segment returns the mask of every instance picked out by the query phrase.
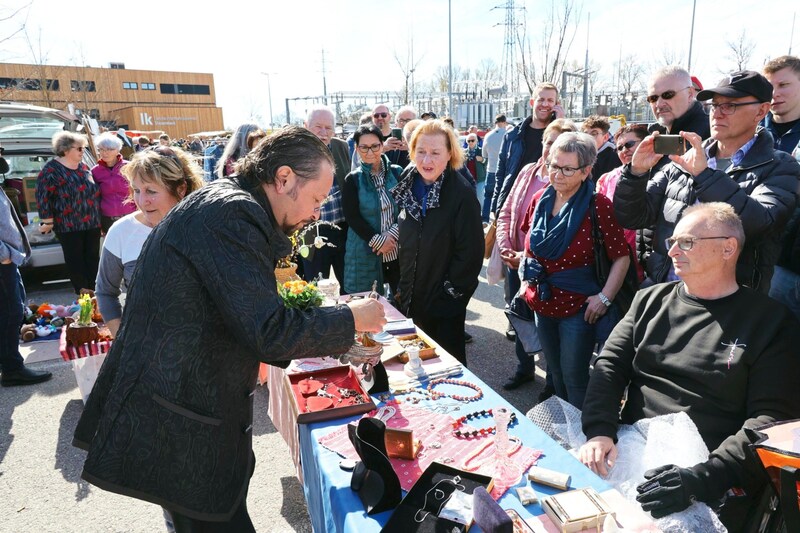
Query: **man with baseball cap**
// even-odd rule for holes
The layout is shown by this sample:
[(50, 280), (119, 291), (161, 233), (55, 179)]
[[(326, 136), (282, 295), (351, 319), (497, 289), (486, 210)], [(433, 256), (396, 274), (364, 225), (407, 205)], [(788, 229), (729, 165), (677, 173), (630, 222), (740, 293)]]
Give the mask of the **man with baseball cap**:
[(737, 282), (763, 292), (767, 292), (780, 248), (781, 231), (795, 207), (800, 175), (800, 165), (787, 154), (774, 150), (772, 136), (758, 124), (769, 111), (773, 87), (764, 76), (754, 71), (739, 71), (729, 75), (716, 87), (698, 92), (698, 99), (703, 101), (709, 115), (711, 136), (705, 143), (697, 133), (681, 131), (680, 135), (691, 147), (684, 155), (670, 155), (671, 162), (655, 173), (650, 171), (663, 156), (653, 150), (657, 132), (644, 139), (637, 149), (630, 164), (625, 166), (614, 196), (614, 206), (618, 220), (624, 227), (634, 229), (654, 226), (653, 253), (647, 258), (649, 283), (677, 280), (663, 240), (671, 235), (684, 210), (695, 203), (720, 201), (730, 204), (742, 220), (746, 236), (746, 243), (737, 263)]

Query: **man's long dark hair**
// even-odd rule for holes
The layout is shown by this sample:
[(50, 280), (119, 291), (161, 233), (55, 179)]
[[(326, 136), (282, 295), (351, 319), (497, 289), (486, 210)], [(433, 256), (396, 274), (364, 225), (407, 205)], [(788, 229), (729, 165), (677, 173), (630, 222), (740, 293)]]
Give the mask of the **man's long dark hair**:
[(307, 129), (295, 126), (286, 126), (261, 140), (247, 155), (236, 163), (235, 169), (237, 174), (268, 184), (274, 183), (277, 170), (282, 166), (289, 166), (301, 180), (316, 179), (322, 162), (327, 160), (333, 167), (335, 164), (329, 149), (311, 132)]

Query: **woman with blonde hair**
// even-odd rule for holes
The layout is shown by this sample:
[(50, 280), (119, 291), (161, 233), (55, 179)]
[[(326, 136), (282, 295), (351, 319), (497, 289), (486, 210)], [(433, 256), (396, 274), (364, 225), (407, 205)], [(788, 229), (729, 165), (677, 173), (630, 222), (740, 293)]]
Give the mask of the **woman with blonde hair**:
[(158, 146), (151, 149), (137, 153), (122, 171), (130, 185), (130, 193), (137, 210), (114, 223), (106, 235), (100, 260), (96, 283), (96, 293), (99, 309), (114, 337), (119, 329), (122, 310), (119, 295), (127, 288), (144, 242), (152, 230), (184, 197), (202, 186), (202, 170), (189, 154), (178, 148)]
[(463, 166), (464, 156), (454, 130), (441, 120), (422, 122), (413, 132), (409, 148), (412, 163), (404, 171), (392, 193), (401, 211), (398, 218), (399, 232), (399, 258), (400, 278), (395, 298), (401, 311), (459, 361), (466, 366), (464, 329), (467, 305), (477, 286), (483, 258), (483, 235), (480, 205), (470, 184), (456, 171)]

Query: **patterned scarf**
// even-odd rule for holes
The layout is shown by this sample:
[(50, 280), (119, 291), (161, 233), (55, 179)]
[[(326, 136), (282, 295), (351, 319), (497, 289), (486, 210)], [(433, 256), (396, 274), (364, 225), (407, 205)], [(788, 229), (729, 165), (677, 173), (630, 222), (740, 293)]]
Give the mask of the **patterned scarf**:
[(422, 177), (412, 163), (403, 174), (398, 184), (390, 191), (400, 209), (405, 209), (406, 213), (418, 221), (422, 220), (429, 209), (438, 208), (440, 203), (440, 194), (443, 181), (446, 179), (449, 168), (430, 186), (426, 188), (427, 190), (423, 197), (423, 201), (418, 200), (414, 193), (415, 185), (418, 180), (423, 186)]

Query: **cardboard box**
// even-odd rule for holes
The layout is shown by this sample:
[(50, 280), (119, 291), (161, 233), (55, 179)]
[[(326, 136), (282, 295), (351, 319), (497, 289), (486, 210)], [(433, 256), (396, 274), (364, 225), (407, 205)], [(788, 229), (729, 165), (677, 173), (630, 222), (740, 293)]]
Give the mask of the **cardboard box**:
[(23, 178), (23, 190), (25, 198), (24, 203), (24, 207), (21, 202), (21, 207), (23, 207), (23, 211), (32, 212), (38, 212), (38, 206), (36, 200), (36, 188), (37, 176), (29, 176)]
[(585, 488), (551, 495), (542, 500), (541, 506), (556, 527), (563, 533), (579, 532), (587, 529), (594, 528), (601, 533), (603, 523), (607, 515), (615, 516), (614, 512), (601, 496), (593, 488)]
[[(284, 378), (287, 382), (287, 390), (291, 391), (293, 408), (296, 415), (297, 423), (309, 423), (353, 416), (369, 412), (377, 408), (375, 403), (366, 391), (362, 388), (360, 380), (350, 366), (341, 366), (312, 372), (293, 374), (285, 374)], [(325, 392), (334, 396), (332, 406), (318, 410), (309, 407), (309, 399), (314, 398), (326, 398), (315, 393), (304, 393), (300, 383), (305, 380), (312, 380), (324, 384), (333, 384)], [(338, 389), (348, 389), (356, 391), (356, 397), (340, 397)]]

